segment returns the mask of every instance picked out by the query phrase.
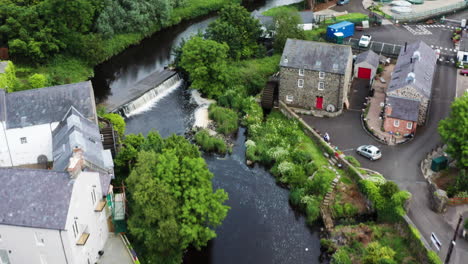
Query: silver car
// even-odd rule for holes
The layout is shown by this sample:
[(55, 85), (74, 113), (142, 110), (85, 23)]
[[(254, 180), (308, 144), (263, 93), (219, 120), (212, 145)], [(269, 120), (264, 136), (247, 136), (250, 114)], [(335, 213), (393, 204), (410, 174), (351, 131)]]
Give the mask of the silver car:
[(363, 156), (368, 158), (373, 161), (378, 159), (381, 158), (382, 155), (380, 150), (376, 146), (370, 145), (365, 145), (358, 147), (356, 151), (358, 152), (357, 153)]

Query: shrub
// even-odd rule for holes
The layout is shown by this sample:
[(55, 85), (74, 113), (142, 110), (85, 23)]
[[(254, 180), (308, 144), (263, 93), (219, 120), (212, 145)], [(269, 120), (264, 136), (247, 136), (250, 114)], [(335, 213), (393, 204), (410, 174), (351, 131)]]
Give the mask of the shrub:
[(113, 126), (113, 127), (118, 133), (121, 138), (123, 138), (125, 134), (126, 125), (125, 121), (122, 116), (119, 115), (114, 113), (108, 113), (102, 115), (102, 118), (109, 120)]
[(386, 181), (383, 185), (380, 186), (380, 194), (385, 198), (391, 198), (394, 194), (398, 192), (399, 190), (398, 186), (394, 182), (390, 181)]
[(351, 156), (346, 156), (345, 159), (351, 164), (356, 167), (361, 167), (361, 164), (360, 163), (355, 157)]
[(47, 77), (45, 75), (36, 73), (36, 74), (31, 75), (28, 79), (29, 84), (31, 87), (32, 88), (39, 88), (46, 87), (48, 83)]
[(340, 249), (334, 253), (331, 260), (331, 264), (352, 264), (351, 258), (349, 257), (349, 253), (342, 249)]
[(227, 152), (227, 148), (226, 144), (223, 139), (216, 137), (208, 135), (210, 134), (205, 130), (201, 130), (195, 134), (195, 142), (200, 146), (203, 151), (210, 152), (215, 152), (220, 154), (224, 154)]
[(431, 250), (430, 250), (427, 255), (428, 257), (428, 263), (431, 264), (442, 264), (442, 262), (436, 252), (435, 252)]
[(335, 173), (331, 170), (327, 168), (322, 168), (317, 171), (317, 172), (309, 185), (309, 189), (310, 193), (325, 195), (329, 190), (331, 188), (331, 184), (335, 177), (336, 177)]
[(305, 195), (305, 190), (302, 188), (295, 188), (291, 190), (289, 195), (289, 199), (292, 205), (293, 205), (301, 209), (305, 209), (303, 207), (303, 205), (301, 202), (302, 199)]
[(238, 127), (238, 118), (237, 113), (233, 110), (226, 108), (220, 107), (214, 104), (212, 104), (209, 108), (209, 117), (214, 120), (217, 124), (217, 126), (216, 130), (221, 133), (227, 135), (237, 131)]
[(320, 239), (320, 243), (321, 247), (325, 249), (328, 253), (332, 254), (333, 253), (337, 250), (337, 246), (332, 240), (328, 239), (322, 239), (324, 238)]
[(381, 74), (383, 71), (384, 70), (382, 65), (379, 64), (378, 68), (377, 69), (377, 74)]
[(313, 225), (315, 221), (319, 218), (320, 214), (320, 203), (317, 198), (318, 197), (314, 197), (314, 199), (309, 200), (306, 205), (306, 221), (309, 225)]

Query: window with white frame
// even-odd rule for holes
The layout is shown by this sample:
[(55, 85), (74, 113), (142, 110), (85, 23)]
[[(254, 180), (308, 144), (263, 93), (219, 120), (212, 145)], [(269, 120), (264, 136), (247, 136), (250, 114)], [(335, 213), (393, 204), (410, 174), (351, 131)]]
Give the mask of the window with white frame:
[(294, 98), (293, 97), (292, 95), (287, 95), (286, 98), (287, 103), (288, 102), (292, 102)]
[(399, 120), (394, 120), (394, 127), (399, 127)]
[(325, 77), (325, 72), (319, 72), (319, 77), (320, 79), (324, 79)]
[(22, 137), (20, 138), (21, 144), (26, 144), (27, 142), (27, 138), (26, 137)]
[(406, 125), (407, 129), (412, 129), (413, 125), (413, 123), (411, 122), (407, 122), (407, 123)]
[(304, 79), (298, 79), (298, 80), (297, 84), (299, 88), (303, 88), (304, 84)]
[(304, 76), (304, 69), (299, 69), (299, 76)]
[(36, 245), (37, 244), (39, 246), (44, 246), (45, 244), (45, 238), (43, 233), (41, 232), (35, 232)]
[(319, 82), (318, 85), (318, 90), (324, 90), (324, 82)]

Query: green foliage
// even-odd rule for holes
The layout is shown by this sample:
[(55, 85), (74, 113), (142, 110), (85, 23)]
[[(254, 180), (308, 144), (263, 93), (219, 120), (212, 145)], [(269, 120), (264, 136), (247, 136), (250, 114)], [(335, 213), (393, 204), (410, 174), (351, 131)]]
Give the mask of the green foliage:
[(224, 154), (227, 152), (227, 148), (226, 144), (222, 138), (219, 138), (214, 136), (210, 136), (208, 132), (205, 130), (201, 130), (195, 134), (195, 140), (196, 144), (200, 146), (203, 151), (210, 152), (215, 152), (220, 154)]
[(442, 262), (439, 257), (435, 251), (430, 250), (429, 252), (428, 250), (428, 263), (431, 264), (442, 264)]
[(325, 24), (331, 24), (338, 23), (344, 21), (348, 21), (353, 23), (357, 23), (361, 22), (365, 20), (369, 20), (369, 18), (367, 15), (360, 13), (350, 13), (343, 15), (335, 17), (335, 18), (325, 20)]
[(353, 204), (349, 203), (344, 203), (343, 205), (335, 203), (336, 204), (333, 204), (331, 208), (332, 210), (332, 214), (335, 219), (343, 218), (347, 218), (355, 216), (358, 212), (358, 210)]
[(302, 188), (295, 188), (291, 190), (289, 195), (289, 199), (292, 205), (296, 206), (297, 207), (302, 210), (304, 209), (303, 206), (302, 199), (305, 195), (305, 190)]
[(459, 197), (464, 198), (462, 197), (467, 197), (468, 187), (468, 174), (467, 169), (461, 169), (459, 172), (458, 176), (456, 179), (455, 184), (452, 185), (447, 188), (447, 193), (449, 197)]
[(388, 247), (380, 245), (378, 242), (372, 242), (370, 243), (369, 243), (365, 250), (362, 260), (364, 264), (380, 264), (380, 263), (384, 264), (396, 263), (393, 259), (395, 255), (395, 251)]
[(380, 193), (382, 197), (386, 199), (390, 199), (393, 195), (399, 191), (399, 189), (397, 185), (392, 181), (388, 181), (386, 182), (380, 186)]
[(467, 229), (468, 231), (468, 219), (465, 219), (464, 224), (464, 229)]
[(345, 158), (348, 162), (354, 166), (359, 168), (360, 166), (361, 168), (361, 165), (359, 161), (353, 156), (346, 156)]
[(440, 121), (438, 129), (444, 143), (447, 144), (447, 152), (452, 157), (457, 160), (457, 164), (460, 168), (464, 168), (468, 167), (468, 96), (468, 92), (465, 92), (463, 96), (456, 98), (451, 107), (451, 114), (445, 119)]
[(306, 208), (306, 221), (309, 225), (313, 225), (317, 220), (320, 216), (320, 199), (319, 201), (318, 197), (312, 197), (311, 199), (307, 200), (306, 204), (305, 202)]
[(123, 138), (125, 134), (126, 124), (124, 118), (118, 114), (112, 113), (107, 113), (100, 116), (110, 121), (113, 126), (114, 130), (116, 130), (121, 138)]
[(179, 23), (183, 20), (187, 20), (204, 15), (208, 14), (212, 12), (220, 9), (230, 3), (240, 3), (240, 0), (181, 0), (177, 0), (182, 2), (177, 6), (176, 5), (171, 15), (170, 20), (166, 25), (174, 25)]
[(377, 74), (381, 74), (382, 73), (384, 69), (382, 65), (380, 64), (379, 63), (377, 70)]
[(225, 43), (221, 44), (211, 40), (206, 40), (196, 36), (187, 41), (182, 50), (182, 54), (180, 66), (189, 73), (192, 88), (197, 89), (210, 98), (215, 98), (221, 95), (224, 91), (228, 73), (226, 61), (229, 48)]
[(256, 19), (252, 17), (249, 11), (240, 5), (236, 4), (237, 5), (232, 4), (225, 7), (219, 12), (219, 17), (208, 26), (205, 34), (207, 38), (214, 40), (220, 43), (226, 43), (229, 47), (229, 56), (236, 60), (243, 58), (249, 58), (255, 55), (259, 49), (257, 42), (262, 33), (260, 22)]
[(214, 120), (216, 123), (216, 130), (220, 133), (227, 135), (235, 132), (238, 128), (238, 118), (237, 113), (233, 110), (226, 108), (220, 107), (214, 104), (211, 104), (209, 108), (209, 118)]
[(315, 41), (320, 41), (324, 42), (325, 40), (327, 28), (323, 26), (320, 27), (312, 30), (308, 30), (304, 31), (305, 37), (306, 40)]
[(331, 264), (352, 264), (351, 258), (349, 256), (348, 252), (345, 251), (347, 250), (340, 249), (334, 253), (331, 260)]
[(42, 74), (36, 74), (38, 73), (31, 75), (28, 80), (31, 88), (39, 88), (47, 86), (48, 81), (46, 76)]
[(332, 182), (336, 176), (334, 172), (331, 170), (327, 168), (320, 168), (316, 173), (314, 177), (313, 178), (311, 183), (307, 185), (309, 191), (312, 193), (324, 195), (331, 189), (331, 186)]
[(325, 249), (327, 252), (327, 253), (331, 254), (335, 252), (337, 250), (337, 246), (332, 240), (328, 239), (322, 239), (324, 238), (320, 239), (320, 243), (321, 247)]
[(281, 53), (288, 38), (297, 39), (305, 39), (304, 31), (302, 27), (298, 25), (301, 21), (300, 15), (296, 12), (290, 12), (283, 10), (279, 12), (274, 16), (275, 31), (275, 35), (274, 48), (276, 53)]
[(16, 75), (16, 68), (12, 61), (8, 61), (3, 74), (0, 74), (0, 88), (4, 88), (9, 92), (13, 92), (18, 85), (18, 81)]
[(263, 12), (262, 11), (262, 15), (267, 16), (274, 16), (280, 13), (285, 12), (290, 12), (288, 13), (302, 11), (304, 8), (304, 4), (302, 0), (301, 2), (295, 3), (292, 4), (279, 6), (271, 8)]
[(213, 174), (209, 171), (205, 162), (200, 156), (198, 149), (182, 137), (174, 135), (166, 139), (162, 139), (157, 132), (150, 132), (149, 136), (141, 141), (139, 135), (132, 139), (132, 143), (140, 142), (136, 148), (142, 150), (137, 153), (136, 163), (126, 181), (130, 195), (129, 206), (132, 210), (128, 223), (130, 233), (143, 245), (144, 259), (152, 263), (181, 263), (184, 250), (191, 245), (198, 249), (206, 245), (208, 241), (216, 236), (214, 229), (221, 224), (222, 220), (226, 217), (229, 207), (222, 204), (229, 198), (223, 189), (219, 189), (214, 192), (211, 181)]

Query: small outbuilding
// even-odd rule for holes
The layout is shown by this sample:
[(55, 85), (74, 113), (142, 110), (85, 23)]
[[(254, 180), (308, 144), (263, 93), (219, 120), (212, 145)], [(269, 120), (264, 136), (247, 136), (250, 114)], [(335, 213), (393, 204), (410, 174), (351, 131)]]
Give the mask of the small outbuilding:
[(354, 77), (356, 78), (367, 79), (371, 82), (374, 78), (377, 72), (377, 69), (379, 65), (379, 55), (372, 51), (373, 50), (369, 50), (364, 52), (357, 55), (354, 65)]

